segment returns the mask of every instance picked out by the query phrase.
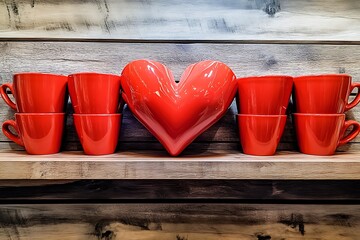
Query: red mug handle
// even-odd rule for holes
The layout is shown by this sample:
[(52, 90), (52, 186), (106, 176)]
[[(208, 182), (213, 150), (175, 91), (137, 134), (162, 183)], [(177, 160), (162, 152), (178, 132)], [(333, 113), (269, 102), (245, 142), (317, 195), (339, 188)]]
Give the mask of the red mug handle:
[[(346, 120), (342, 129), (342, 137), (339, 142), (338, 145), (339, 146), (343, 145), (354, 139), (360, 132), (360, 123), (357, 122), (353, 120), (348, 120), (347, 122)], [(353, 128), (351, 132), (345, 136), (344, 136), (346, 129), (347, 129), (351, 126), (353, 126)]]
[(352, 83), (351, 86), (350, 92), (352, 92), (356, 87), (358, 90), (358, 91), (355, 98), (352, 102), (346, 104), (345, 111), (347, 111), (353, 108), (354, 107), (358, 104), (359, 104), (360, 100), (360, 83)]
[(6, 83), (2, 85), (1, 84), (0, 91), (1, 97), (2, 97), (6, 104), (8, 104), (12, 109), (17, 110), (17, 106), (16, 105), (9, 97), (7, 93), (7, 89), (10, 89), (11, 93), (14, 94), (13, 88), (13, 84), (11, 83)]
[[(2, 125), (2, 130), (5, 136), (7, 137), (14, 142), (21, 146), (24, 146), (24, 144), (22, 140), (19, 136), (19, 131), (16, 122), (13, 120), (6, 120)], [(12, 132), (9, 128), (11, 125), (15, 130), (17, 134), (12, 133)]]

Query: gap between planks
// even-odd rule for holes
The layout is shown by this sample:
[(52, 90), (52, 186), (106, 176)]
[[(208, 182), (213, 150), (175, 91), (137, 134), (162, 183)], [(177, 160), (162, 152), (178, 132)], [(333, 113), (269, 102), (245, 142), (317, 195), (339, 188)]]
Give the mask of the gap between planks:
[(289, 45), (293, 44), (310, 45), (360, 45), (360, 41), (342, 40), (255, 40), (257, 39), (249, 40), (238, 40), (234, 39), (230, 40), (202, 39), (141, 39), (130, 39), (108, 38), (30, 38), (32, 37), (24, 38), (6, 38), (0, 37), (0, 42), (67, 42), (69, 43), (74, 42), (113, 43), (142, 43), (147, 44), (151, 43), (166, 44), (246, 44), (279, 44), (283, 45), (284, 44)]

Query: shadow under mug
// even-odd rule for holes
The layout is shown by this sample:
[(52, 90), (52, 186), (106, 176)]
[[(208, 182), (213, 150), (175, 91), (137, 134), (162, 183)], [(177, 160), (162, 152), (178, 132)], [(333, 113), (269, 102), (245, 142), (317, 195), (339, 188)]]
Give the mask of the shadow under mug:
[(238, 87), (238, 97), (237, 102), (238, 110), (239, 114), (247, 114), (270, 115), (282, 115), (286, 114), (286, 110), (289, 103), (290, 97), (292, 90), (293, 82), (293, 78), (290, 76), (274, 75), (276, 76), (263, 76), (255, 77), (239, 78), (237, 79)]
[(101, 155), (110, 154), (114, 153), (118, 142), (119, 135), (121, 124), (121, 114), (73, 114), (75, 128), (79, 138), (85, 154), (92, 155)]
[(270, 155), (274, 155), (277, 147), (279, 143), (285, 127), (286, 123), (287, 115), (258, 115), (238, 114), (237, 116), (239, 131), (240, 143), (245, 154), (254, 155), (265, 156)]
[[(326, 74), (324, 75), (319, 75), (294, 77), (294, 81), (293, 100), (297, 111), (294, 112), (301, 113), (330, 114), (343, 113), (356, 106), (360, 101), (360, 83), (351, 83), (351, 76), (344, 74)], [(358, 88), (358, 92), (355, 97), (354, 100), (348, 103), (350, 93), (356, 88)]]
[(119, 112), (120, 86), (120, 76), (116, 75), (96, 73), (78, 73), (69, 75), (68, 84), (69, 92), (74, 111), (77, 114), (91, 114), (95, 113), (102, 114), (110, 114)]
[[(337, 147), (346, 144), (357, 136), (360, 132), (360, 123), (352, 120), (345, 121), (345, 114), (310, 114), (294, 113), (294, 124), (299, 148), (302, 153), (314, 155), (331, 155), (335, 153)], [(351, 125), (354, 128), (348, 133), (345, 132)]]
[[(30, 154), (42, 155), (43, 154), (51, 154), (58, 153), (60, 150), (65, 122), (65, 113), (15, 113), (15, 120), (9, 120), (5, 121), (2, 125), (2, 130), (5, 136), (19, 145), (25, 147), (25, 150)], [(13, 133), (9, 128), (11, 126), (15, 130), (16, 134)]]
[[(65, 112), (66, 92), (67, 80), (68, 80), (67, 76), (58, 75), (42, 73), (21, 73), (13, 75), (13, 83), (6, 83), (0, 86), (0, 93), (5, 102), (13, 109), (20, 113), (56, 113)], [(15, 98), (15, 102), (12, 101), (9, 96), (7, 90), (9, 89)]]

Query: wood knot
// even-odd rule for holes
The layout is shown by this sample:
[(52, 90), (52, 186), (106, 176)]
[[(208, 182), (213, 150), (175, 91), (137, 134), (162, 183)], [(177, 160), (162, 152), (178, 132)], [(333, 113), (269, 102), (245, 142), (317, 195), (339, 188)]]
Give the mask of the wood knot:
[(257, 236), (258, 240), (269, 240), (272, 238), (270, 237), (272, 236), (261, 233), (256, 233), (256, 238)]
[(298, 228), (298, 230), (303, 236), (305, 233), (305, 226), (303, 218), (303, 215), (301, 214), (292, 213), (290, 217), (290, 218), (285, 216), (281, 216), (279, 222), (286, 225), (290, 226), (290, 227), (295, 229)]
[(276, 13), (280, 11), (281, 10), (280, 5), (280, 1), (278, 0), (268, 0), (265, 5), (264, 10), (269, 16), (273, 17), (275, 14)]
[(115, 237), (115, 233), (113, 231), (109, 230), (106, 229), (106, 228), (108, 225), (108, 223), (103, 221), (99, 221), (95, 226), (95, 231), (94, 235), (96, 235), (98, 240), (111, 240)]
[(101, 234), (101, 239), (107, 240), (111, 240), (114, 234), (113, 231), (107, 230), (107, 231)]
[(188, 240), (188, 237), (183, 237), (177, 234), (176, 236), (176, 240)]
[(346, 72), (345, 68), (343, 67), (339, 67), (339, 73), (341, 74)]

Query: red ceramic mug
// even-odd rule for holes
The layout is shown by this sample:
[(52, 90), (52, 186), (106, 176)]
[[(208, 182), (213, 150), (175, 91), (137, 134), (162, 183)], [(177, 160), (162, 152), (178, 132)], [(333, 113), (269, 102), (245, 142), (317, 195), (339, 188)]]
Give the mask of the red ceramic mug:
[(107, 74), (95, 73), (79, 73), (75, 74), (69, 75), (68, 84), (70, 97), (74, 110), (77, 114), (82, 113), (93, 114), (91, 113), (108, 114), (115, 113), (119, 111), (120, 86), (120, 76)]
[(121, 114), (73, 114), (75, 128), (83, 148), (84, 152), (89, 155), (102, 155), (114, 153), (117, 145), (121, 124)]
[(238, 78), (238, 110), (240, 114), (248, 114), (271, 115), (282, 115), (286, 114), (286, 110), (288, 105), (292, 89), (293, 83), (293, 78), (290, 76), (280, 76), (262, 76), (256, 77)]
[[(24, 146), (26, 151), (30, 154), (53, 154), (59, 152), (61, 145), (64, 126), (65, 113), (15, 113), (15, 120), (8, 120), (3, 123), (2, 128), (4, 135), (8, 137), (8, 138), (21, 146)], [(10, 126), (14, 128), (17, 134), (12, 133), (9, 128)]]
[[(299, 149), (303, 153), (314, 155), (331, 155), (335, 153), (337, 147), (346, 144), (357, 136), (360, 131), (360, 123), (352, 120), (345, 121), (345, 114), (306, 114), (297, 113), (293, 114), (295, 127)], [(346, 130), (351, 126), (354, 126), (350, 133), (346, 134)]]
[(239, 130), (240, 142), (244, 153), (246, 154), (263, 156), (268, 155), (274, 155), (284, 130), (286, 123), (287, 115), (260, 115), (238, 114), (237, 117)]
[[(329, 74), (327, 75), (301, 76), (294, 78), (294, 87), (293, 98), (296, 108), (296, 112), (301, 113), (315, 113), (325, 114), (344, 113), (357, 105), (360, 101), (360, 83), (351, 83), (351, 76), (344, 74)], [(358, 92), (355, 98), (352, 102), (348, 103), (349, 95), (356, 88), (358, 88)]]
[[(58, 75), (41, 73), (20, 73), (13, 76), (13, 83), (6, 83), (1, 85), (0, 92), (1, 96), (10, 107), (20, 113), (56, 113), (65, 112), (65, 98), (67, 82), (67, 76)], [(8, 95), (7, 90), (8, 88), (14, 96), (16, 103), (11, 100)]]

